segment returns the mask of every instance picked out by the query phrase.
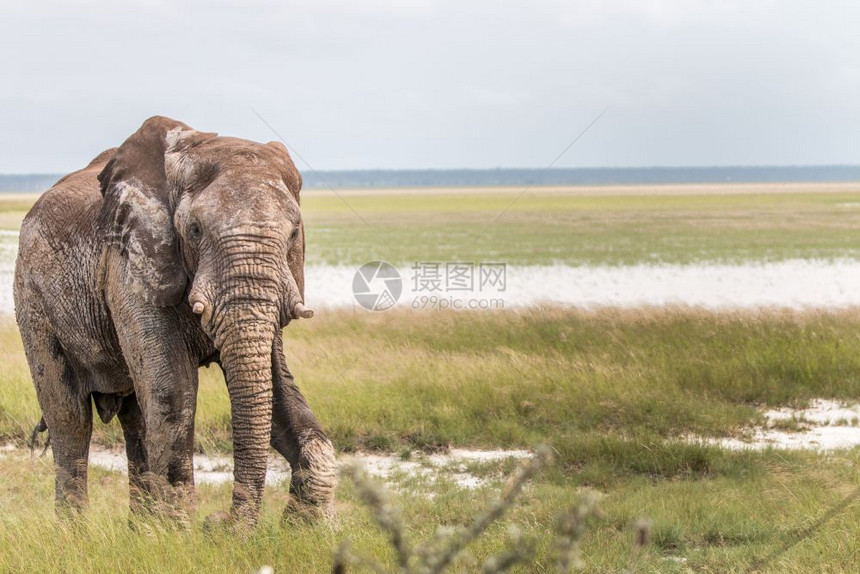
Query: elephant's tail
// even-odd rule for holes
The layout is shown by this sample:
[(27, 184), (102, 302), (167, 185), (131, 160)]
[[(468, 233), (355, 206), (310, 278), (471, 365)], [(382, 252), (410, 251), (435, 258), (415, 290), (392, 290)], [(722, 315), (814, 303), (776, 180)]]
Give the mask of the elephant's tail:
[[(49, 430), (43, 416), (34, 428), (31, 434), (30, 443), (30, 449), (31, 455), (34, 455), (39, 433)], [(45, 445), (40, 456), (43, 456), (46, 452), (50, 444), (50, 432), (49, 433)]]

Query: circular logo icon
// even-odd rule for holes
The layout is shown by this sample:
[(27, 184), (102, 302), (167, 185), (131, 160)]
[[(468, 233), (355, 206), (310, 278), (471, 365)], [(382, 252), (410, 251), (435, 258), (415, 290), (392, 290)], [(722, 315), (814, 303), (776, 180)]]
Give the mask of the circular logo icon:
[(366, 309), (373, 311), (387, 310), (396, 304), (402, 292), (402, 279), (396, 268), (387, 262), (381, 261), (372, 261), (361, 266), (356, 272), (353, 279), (353, 293), (357, 302)]

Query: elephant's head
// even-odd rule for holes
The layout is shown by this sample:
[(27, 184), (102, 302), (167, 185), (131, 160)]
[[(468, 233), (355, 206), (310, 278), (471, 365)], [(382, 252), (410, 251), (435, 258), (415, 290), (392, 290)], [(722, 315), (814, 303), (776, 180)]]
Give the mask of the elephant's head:
[(304, 232), (299, 205), (302, 180), (285, 147), (277, 141), (264, 144), (200, 132), (170, 118), (152, 117), (121, 146), (99, 176), (104, 197), (99, 223), (108, 242), (119, 246), (127, 259), (131, 285), (144, 299), (157, 306), (175, 306), (186, 296), (209, 335), (216, 339), (226, 318), (221, 312), (233, 302), (277, 304), (280, 324), (313, 314), (303, 303), (304, 277)]
[(299, 205), (301, 178), (285, 147), (279, 143), (262, 144), (199, 132), (182, 123), (163, 117), (152, 117), (117, 149), (116, 153), (99, 176), (104, 197), (98, 222), (104, 238), (121, 250), (128, 286), (154, 306), (188, 305), (199, 315), (202, 327), (219, 351), (231, 397), (236, 468), (235, 502), (241, 506), (243, 496), (255, 507), (259, 493), (243, 492), (242, 485), (254, 485), (264, 477), (271, 416), (273, 340), (291, 319), (313, 316), (303, 302), (305, 238)]

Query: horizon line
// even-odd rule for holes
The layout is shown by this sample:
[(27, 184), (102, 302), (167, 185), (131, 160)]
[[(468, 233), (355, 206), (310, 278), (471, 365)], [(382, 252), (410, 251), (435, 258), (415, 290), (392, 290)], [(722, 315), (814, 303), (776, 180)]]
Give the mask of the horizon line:
[[(832, 164), (761, 164), (665, 165), (611, 166), (585, 166), (544, 168), (538, 167), (470, 167), (416, 168), (325, 168), (314, 170), (318, 172), (436, 172), (469, 171), (475, 172), (486, 171), (546, 171), (609, 170), (691, 169), (781, 169), (804, 168), (808, 169), (819, 168), (860, 168), (860, 163), (834, 163)], [(0, 177), (47, 176), (63, 175), (74, 172), (52, 171), (42, 171), (40, 172), (0, 172)], [(313, 176), (312, 172), (308, 175)]]

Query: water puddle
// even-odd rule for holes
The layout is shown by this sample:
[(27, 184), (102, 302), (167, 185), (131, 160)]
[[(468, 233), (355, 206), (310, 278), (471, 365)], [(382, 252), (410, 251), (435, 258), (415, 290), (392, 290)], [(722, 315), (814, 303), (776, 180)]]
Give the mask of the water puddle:
[(354, 462), (360, 464), (370, 475), (382, 480), (389, 485), (396, 486), (397, 478), (418, 479), (425, 482), (434, 482), (440, 478), (449, 480), (462, 489), (476, 489), (487, 485), (490, 481), (486, 478), (470, 473), (468, 467), (469, 463), (499, 463), (509, 459), (522, 459), (531, 456), (531, 452), (524, 450), (478, 450), (452, 449), (445, 454), (413, 455), (406, 460), (394, 455), (361, 453), (348, 457), (344, 457), (342, 462)]
[(750, 449), (761, 450), (769, 447), (785, 449), (799, 449), (823, 451), (850, 448), (860, 445), (860, 404), (848, 405), (831, 400), (817, 399), (810, 402), (810, 407), (803, 409), (782, 408), (763, 412), (767, 420), (766, 425), (754, 429), (748, 438), (695, 439), (734, 450)]
[[(233, 480), (233, 465), (232, 458), (194, 454), (195, 484), (223, 484)], [(111, 471), (127, 473), (127, 460), (124, 452), (92, 448), (89, 460), (90, 464)], [(270, 458), (268, 465), (266, 477), (266, 485), (275, 486), (290, 480), (290, 470), (287, 461)]]
[[(360, 453), (340, 456), (340, 464), (359, 464), (372, 476), (395, 488), (401, 481), (415, 479), (429, 483), (442, 479), (449, 480), (462, 489), (478, 489), (490, 483), (488, 478), (470, 473), (468, 466), (472, 463), (501, 463), (508, 459), (523, 459), (532, 455), (527, 450), (481, 450), (451, 449), (445, 453), (427, 455), (416, 453), (406, 459), (394, 454)], [(216, 485), (233, 482), (233, 463), (231, 457), (211, 456), (194, 454), (195, 484)], [(113, 472), (127, 473), (127, 460), (124, 452), (93, 447), (90, 452), (89, 464)], [(291, 474), (289, 466), (284, 459), (272, 455), (269, 460), (265, 484), (272, 486), (278, 486), (289, 482)], [(0, 445), (0, 457), (11, 455), (24, 456), (29, 454), (11, 444)]]

